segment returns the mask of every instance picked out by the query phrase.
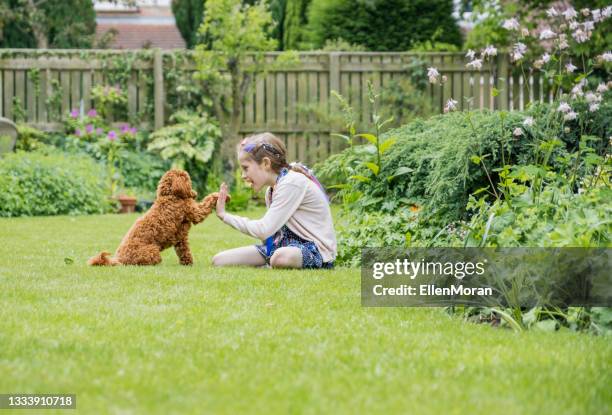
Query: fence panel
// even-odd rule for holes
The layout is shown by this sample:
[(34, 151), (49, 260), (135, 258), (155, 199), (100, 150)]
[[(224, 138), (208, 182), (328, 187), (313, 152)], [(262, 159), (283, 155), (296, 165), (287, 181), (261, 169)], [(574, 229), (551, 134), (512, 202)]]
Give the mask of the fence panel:
[[(300, 55), (300, 63), (296, 66), (271, 70), (265, 78), (258, 78), (243, 104), (242, 135), (260, 131), (271, 131), (286, 141), (290, 157), (310, 162), (321, 160), (343, 148), (341, 140), (330, 137), (329, 114), (336, 114), (339, 107), (337, 100), (330, 96), (331, 91), (339, 91), (354, 107), (357, 119), (368, 123), (372, 109), (368, 99), (367, 85), (370, 81), (378, 92), (395, 82), (410, 77), (410, 68), (416, 58), (426, 67), (433, 66), (448, 80), (441, 84), (429, 84), (424, 92), (431, 101), (433, 110), (440, 113), (450, 98), (457, 100), (459, 108), (522, 109), (531, 101), (549, 101), (552, 95), (550, 85), (538, 74), (530, 75), (527, 83), (510, 65), (506, 56), (500, 55), (496, 61), (485, 63), (481, 70), (465, 67), (464, 53), (312, 52), (305, 52)], [(60, 50), (56, 51), (4, 50), (0, 59), (0, 115), (12, 119), (25, 115), (24, 121), (46, 129), (57, 128), (62, 118), (73, 108), (88, 110), (93, 106), (92, 90), (95, 86), (108, 84), (109, 79), (105, 62), (113, 56), (132, 53), (128, 51), (95, 51), (95, 59), (89, 59), (80, 55), (81, 51)], [(155, 51), (152, 58), (136, 59), (130, 66), (126, 83), (127, 99), (127, 118), (140, 120), (143, 126), (162, 127), (173, 110), (166, 102), (164, 72), (164, 51)], [(185, 51), (186, 58), (177, 64), (181, 70), (193, 72), (194, 68), (191, 52)], [(270, 53), (265, 59), (272, 62), (278, 54)], [(497, 98), (492, 96), (493, 87), (498, 90)]]

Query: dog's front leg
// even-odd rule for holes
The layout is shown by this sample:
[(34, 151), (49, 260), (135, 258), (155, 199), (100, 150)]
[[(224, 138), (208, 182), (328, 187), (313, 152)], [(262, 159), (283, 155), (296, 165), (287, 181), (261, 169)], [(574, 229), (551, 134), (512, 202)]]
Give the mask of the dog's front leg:
[(215, 206), (218, 198), (218, 192), (210, 194), (203, 199), (200, 203), (194, 201), (191, 205), (190, 214), (190, 219), (192, 223), (197, 224), (201, 222), (211, 213)]
[(177, 243), (174, 247), (176, 253), (179, 259), (181, 265), (193, 265), (193, 259), (190, 251), (189, 244), (187, 238), (184, 238)]

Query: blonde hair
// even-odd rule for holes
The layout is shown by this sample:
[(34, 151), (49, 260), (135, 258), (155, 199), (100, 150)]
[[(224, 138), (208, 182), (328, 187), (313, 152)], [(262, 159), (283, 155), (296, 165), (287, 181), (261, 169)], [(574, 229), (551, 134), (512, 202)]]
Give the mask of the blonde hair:
[(262, 162), (265, 156), (270, 160), (272, 169), (277, 173), (283, 168), (291, 168), (286, 159), (287, 150), (282, 140), (273, 134), (268, 132), (248, 136), (241, 141), (237, 146), (238, 157), (242, 151), (246, 156), (259, 164)]

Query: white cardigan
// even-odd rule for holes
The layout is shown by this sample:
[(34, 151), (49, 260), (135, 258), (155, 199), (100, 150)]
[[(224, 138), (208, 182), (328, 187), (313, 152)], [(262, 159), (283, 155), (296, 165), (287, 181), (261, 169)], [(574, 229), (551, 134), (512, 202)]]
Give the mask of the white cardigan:
[(269, 237), (273, 235), (284, 225), (297, 235), (306, 240), (314, 242), (325, 263), (334, 260), (337, 254), (337, 247), (331, 212), (327, 199), (319, 187), (302, 173), (290, 171), (276, 183), (271, 203), (270, 200), (271, 188), (266, 189), (266, 204), (269, 208), (263, 218), (256, 220), (225, 213), (223, 221), (227, 224), (244, 233), (264, 241)]

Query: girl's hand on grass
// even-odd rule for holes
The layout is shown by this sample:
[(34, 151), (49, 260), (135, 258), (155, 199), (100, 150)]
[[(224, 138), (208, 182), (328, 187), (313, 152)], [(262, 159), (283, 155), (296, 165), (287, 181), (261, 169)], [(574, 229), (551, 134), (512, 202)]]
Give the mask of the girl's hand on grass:
[(217, 200), (216, 209), (216, 213), (218, 217), (219, 217), (222, 221), (225, 213), (225, 205), (228, 193), (227, 187), (226, 183), (222, 183), (222, 184), (219, 191), (219, 196)]

